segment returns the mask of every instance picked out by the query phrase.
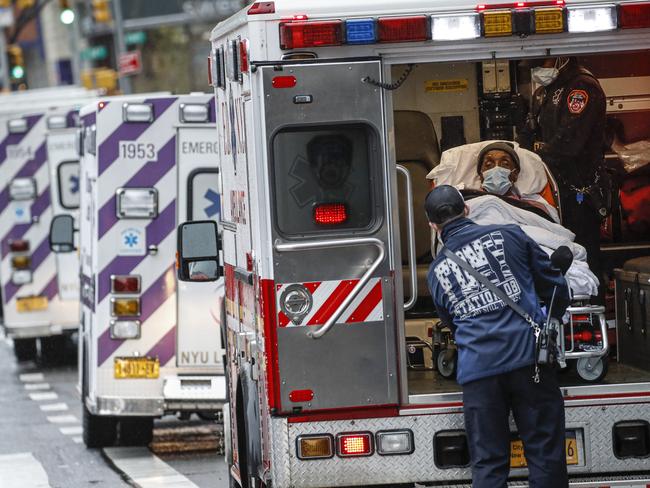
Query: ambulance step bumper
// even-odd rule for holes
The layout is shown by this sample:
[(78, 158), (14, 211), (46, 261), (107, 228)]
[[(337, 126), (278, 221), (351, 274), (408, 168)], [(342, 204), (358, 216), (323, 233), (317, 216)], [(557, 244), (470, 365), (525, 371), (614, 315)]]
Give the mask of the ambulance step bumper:
[(6, 335), (10, 338), (21, 339), (47, 337), (61, 335), (65, 333), (73, 332), (77, 331), (79, 326), (78, 323), (69, 323), (67, 324), (56, 324), (34, 325), (26, 325), (14, 326), (6, 324), (3, 325)]
[(226, 402), (226, 382), (224, 376), (174, 376), (164, 378), (163, 391), (163, 396), (165, 400), (165, 408), (167, 411), (176, 410), (220, 410)]

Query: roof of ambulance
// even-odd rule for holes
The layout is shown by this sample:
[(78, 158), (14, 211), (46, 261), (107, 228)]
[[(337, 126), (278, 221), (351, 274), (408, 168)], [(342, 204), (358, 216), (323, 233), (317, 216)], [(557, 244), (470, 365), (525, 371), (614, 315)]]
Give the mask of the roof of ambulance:
[[(119, 101), (140, 100), (144, 98), (153, 98), (177, 96), (168, 91), (163, 91), (159, 92), (141, 93), (127, 95), (107, 96), (99, 98), (97, 101), (105, 101), (110, 102)], [(95, 101), (90, 101), (79, 110), (80, 116), (84, 116), (98, 109)]]
[[(311, 18), (342, 18), (387, 15), (429, 14), (439, 12), (460, 12), (475, 11), (478, 5), (502, 5), (510, 3), (516, 4), (515, 0), (509, 2), (502, 0), (352, 0), (274, 0), (275, 13), (247, 16), (250, 5), (246, 7), (239, 12), (221, 22), (213, 29), (211, 38), (215, 39), (237, 28), (242, 24), (248, 21), (255, 21), (274, 20), (290, 18), (296, 15), (306, 15)], [(581, 4), (610, 4), (613, 0), (565, 0), (566, 4), (572, 5)], [(532, 6), (541, 3), (548, 3), (538, 0), (525, 0)]]

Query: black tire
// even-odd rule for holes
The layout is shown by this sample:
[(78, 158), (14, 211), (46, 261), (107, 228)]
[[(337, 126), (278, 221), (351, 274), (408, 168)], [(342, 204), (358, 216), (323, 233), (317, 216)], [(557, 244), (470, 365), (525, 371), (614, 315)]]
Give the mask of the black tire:
[(62, 335), (58, 335), (56, 336), (44, 337), (40, 339), (41, 347), (41, 355), (42, 361), (46, 364), (61, 364), (64, 362), (66, 353), (66, 344), (67, 346), (66, 336)]
[(119, 440), (119, 445), (124, 446), (148, 446), (153, 440), (153, 417), (138, 417), (136, 418), (126, 418), (119, 421), (120, 426), (119, 429), (120, 433)]
[(35, 359), (37, 351), (36, 348), (36, 339), (13, 339), (14, 351), (15, 357), (19, 362), (28, 361)]
[(576, 372), (582, 381), (592, 384), (594, 383), (598, 383), (604, 379), (608, 372), (608, 366), (609, 360), (606, 356), (599, 358), (581, 358), (576, 361)]
[(117, 429), (117, 423), (114, 417), (99, 416), (91, 414), (85, 405), (83, 405), (83, 440), (86, 446), (90, 448), (98, 448), (111, 446), (115, 444)]
[(455, 378), (456, 374), (457, 366), (457, 352), (455, 348), (442, 348), (437, 357), (437, 369), (439, 374), (443, 377), (447, 379)]

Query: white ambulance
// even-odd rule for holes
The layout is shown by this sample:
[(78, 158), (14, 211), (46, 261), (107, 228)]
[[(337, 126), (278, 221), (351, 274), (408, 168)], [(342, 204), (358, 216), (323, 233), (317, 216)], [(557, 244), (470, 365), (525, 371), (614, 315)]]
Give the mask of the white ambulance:
[[(605, 2), (596, 0), (511, 2), (331, 0), (326, 2), (258, 1), (215, 27), (212, 34), (211, 74), (217, 101), (223, 212), (217, 231), (211, 222), (185, 223), (179, 229), (180, 278), (191, 280), (192, 268), (200, 265), (219, 276), (218, 255), (222, 251), (226, 288), (227, 375), (231, 402), (224, 410), (231, 486), (287, 488), (388, 485), (469, 486), (471, 477), (459, 385), (430, 368), (413, 368), (407, 330), (414, 324), (435, 337), (435, 320), (425, 278), (431, 257), (429, 231), (422, 207), (429, 185), (425, 177), (439, 162), (441, 149), (488, 140), (514, 138), (517, 98), (531, 99), (531, 60), (554, 56), (575, 56), (603, 82), (622, 89), (607, 102), (625, 126), (650, 139), (650, 3), (645, 1)], [(605, 380), (588, 385), (571, 372), (561, 377), (566, 406), (567, 457), (572, 487), (646, 486), (650, 483), (650, 373), (611, 359)], [(626, 253), (648, 253), (648, 243), (615, 242), (603, 247), (607, 261)], [(522, 480), (527, 473), (521, 444), (513, 424), (511, 475)], [(597, 381), (605, 363), (587, 363)], [(544, 198), (557, 208), (559, 195), (550, 190)], [(583, 314), (572, 316), (572, 323), (591, 319)]]
[(4, 116), (1, 126), (0, 161), (2, 168), (0, 179), (0, 217), (2, 257), (0, 276), (5, 332), (13, 339), (15, 354), (20, 361), (34, 358), (39, 337), (42, 354), (46, 360), (59, 360), (63, 352), (66, 338), (77, 329), (79, 316), (77, 261), (76, 256), (62, 261), (55, 258), (50, 252), (47, 236), (52, 216), (61, 213), (74, 214), (78, 193), (78, 162), (75, 149), (76, 124), (78, 107), (93, 98), (97, 93), (63, 90), (74, 97), (62, 103), (57, 89), (54, 94), (35, 95), (33, 100), (8, 104), (7, 110), (13, 114)]
[[(216, 417), (225, 401), (225, 385), (218, 299), (223, 295), (223, 283), (205, 287), (192, 283), (177, 285), (175, 275), (176, 221), (191, 219), (218, 219), (221, 211), (215, 130), (215, 105), (212, 96), (201, 94), (178, 96), (156, 94), (122, 98), (106, 98), (85, 107), (79, 112), (82, 126), (81, 201), (79, 240), (82, 314), (80, 340), (80, 375), (83, 406), (84, 441), (90, 448), (118, 443), (124, 445), (142, 445), (150, 443), (154, 418), (169, 413), (189, 414), (193, 412)], [(52, 225), (51, 244), (59, 256), (75, 252), (73, 219), (60, 216)], [(214, 308), (202, 306), (215, 303)]]

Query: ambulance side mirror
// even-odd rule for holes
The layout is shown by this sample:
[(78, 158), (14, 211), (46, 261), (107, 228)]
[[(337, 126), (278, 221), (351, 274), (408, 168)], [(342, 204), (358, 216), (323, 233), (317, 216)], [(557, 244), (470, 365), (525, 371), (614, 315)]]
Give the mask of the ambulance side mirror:
[(215, 281), (222, 276), (222, 269), (219, 263), (219, 256), (220, 246), (217, 223), (211, 220), (182, 223), (178, 228), (177, 262), (178, 276), (179, 281), (200, 282)]
[(66, 214), (64, 215), (58, 215), (53, 218), (50, 228), (49, 241), (49, 245), (51, 250), (56, 253), (66, 253), (75, 251), (74, 236), (74, 220), (72, 216)]

